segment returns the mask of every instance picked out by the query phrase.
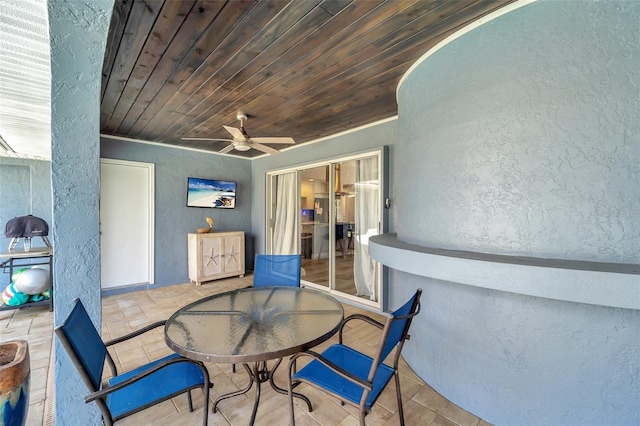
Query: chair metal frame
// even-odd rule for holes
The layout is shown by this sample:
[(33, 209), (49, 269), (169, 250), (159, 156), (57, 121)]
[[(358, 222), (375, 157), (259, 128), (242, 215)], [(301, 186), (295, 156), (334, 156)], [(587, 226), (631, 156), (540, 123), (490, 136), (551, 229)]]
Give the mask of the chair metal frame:
[[(419, 314), (421, 308), (420, 301), (422, 289), (418, 289), (412, 298), (392, 314), (382, 323), (362, 314), (353, 314), (343, 320), (338, 333), (339, 337), (339, 343), (331, 346), (321, 354), (314, 351), (309, 350), (293, 355), (289, 362), (288, 388), (290, 411), (290, 425), (295, 426), (294, 406), (292, 397), (293, 389), (301, 383), (305, 383), (330, 394), (340, 399), (341, 404), (348, 403), (359, 408), (360, 426), (365, 426), (365, 418), (392, 377), (390, 375), (383, 384), (377, 383), (374, 387), (374, 381), (381, 365), (393, 375), (395, 379), (397, 401), (400, 425), (404, 426), (404, 417), (398, 370), (398, 364), (403, 346), (405, 341), (411, 339), (408, 333), (413, 317)], [(348, 322), (355, 320), (363, 321), (383, 331), (382, 332), (375, 354), (372, 358), (343, 344), (343, 333), (344, 327)], [(326, 373), (334, 373), (363, 389), (359, 403), (346, 399), (345, 395), (331, 390), (305, 376), (305, 368), (316, 362), (327, 368)], [(371, 366), (366, 377), (357, 375), (333, 362), (327, 354), (334, 353), (333, 350), (350, 351), (360, 357), (371, 361)], [(399, 338), (396, 343), (387, 341), (394, 322), (407, 320)], [(296, 365), (298, 358), (311, 358), (311, 361), (298, 371)], [(393, 367), (383, 363), (393, 349), (395, 349), (395, 354), (393, 358)], [(397, 315), (398, 312), (402, 312), (410, 303), (410, 308), (407, 315)], [(368, 401), (373, 391), (373, 399)]]
[[(80, 299), (75, 299), (72, 311), (62, 324), (55, 328), (55, 332), (81, 377), (90, 392), (85, 398), (85, 403), (96, 402), (102, 415), (103, 424), (110, 426), (117, 421), (183, 393), (187, 393), (189, 411), (193, 412), (191, 389), (202, 388), (204, 396), (203, 419), (203, 426), (208, 426), (208, 416), (209, 392), (213, 385), (210, 380), (208, 370), (202, 362), (185, 358), (177, 354), (170, 355), (132, 370), (137, 373), (117, 383), (111, 385), (109, 381), (131, 372), (118, 373), (115, 363), (107, 348), (143, 334), (156, 328), (165, 325), (165, 320), (156, 322), (138, 330), (103, 343), (88, 315)], [(110, 394), (124, 389), (147, 377), (164, 369), (175, 369), (179, 363), (189, 363), (198, 368), (202, 374), (202, 383), (179, 388), (149, 403), (138, 406), (120, 415), (112, 416), (111, 410), (108, 404), (107, 398)], [(85, 354), (80, 354), (66, 332), (66, 327), (72, 315), (86, 315), (96, 336), (82, 336), (87, 338), (94, 337), (102, 343), (103, 347), (92, 348), (92, 355), (98, 355), (101, 359), (101, 364), (97, 361), (94, 366), (100, 364), (99, 371), (90, 371), (92, 366), (86, 365)], [(105, 360), (109, 366), (112, 376), (102, 381)], [(85, 312), (77, 311), (79, 309)]]

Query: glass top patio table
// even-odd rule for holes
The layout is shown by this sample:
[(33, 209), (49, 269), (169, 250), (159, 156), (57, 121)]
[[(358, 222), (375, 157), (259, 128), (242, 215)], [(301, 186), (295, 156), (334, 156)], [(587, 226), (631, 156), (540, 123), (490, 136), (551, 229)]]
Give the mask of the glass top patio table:
[(330, 338), (337, 331), (344, 314), (342, 306), (335, 298), (316, 290), (293, 287), (252, 287), (214, 295), (185, 306), (170, 317), (165, 326), (165, 340), (171, 349), (186, 357), (206, 362), (229, 363), (249, 363), (281, 358), (315, 346)]

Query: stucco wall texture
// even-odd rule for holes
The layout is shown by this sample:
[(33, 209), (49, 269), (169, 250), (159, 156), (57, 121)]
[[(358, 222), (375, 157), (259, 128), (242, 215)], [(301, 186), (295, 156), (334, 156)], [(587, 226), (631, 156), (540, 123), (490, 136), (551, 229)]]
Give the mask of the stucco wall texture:
[(534, 3), (478, 28), (430, 56), (400, 89), (399, 115), (404, 136), (401, 140), (406, 165), (400, 172), (400, 181), (413, 181), (416, 171), (421, 178), (420, 192), (411, 185), (400, 187), (403, 197), (424, 208), (406, 208), (399, 216), (398, 236), (417, 244), (502, 254), (636, 264), (640, 259), (640, 121), (637, 113), (640, 109), (639, 6), (637, 2), (577, 2), (543, 1)]
[[(583, 2), (539, 1), (515, 10), (481, 26), (438, 50), (413, 70), (399, 89), (399, 117), (398, 182), (412, 183), (397, 187), (397, 238), (422, 246), (532, 257), (626, 263), (640, 263), (640, 122), (637, 115), (640, 108), (640, 3), (628, 1)], [(638, 424), (640, 420), (640, 311), (531, 297), (396, 272), (391, 273), (391, 305), (397, 305), (419, 287), (425, 288), (423, 312), (413, 325), (412, 339), (404, 351), (409, 364), (434, 388), (455, 403), (494, 424), (538, 425), (543, 424)]]
[[(51, 176), (53, 212), (53, 236), (55, 241), (54, 268), (55, 295), (54, 302), (54, 325), (59, 325), (70, 312), (74, 298), (81, 299), (99, 331), (101, 324), (99, 218), (100, 174), (99, 115), (101, 73), (108, 29), (114, 0), (99, 0), (84, 2), (60, 0), (48, 3), (51, 50), (51, 69), (52, 85), (51, 102), (52, 118), (51, 122), (52, 142)], [(58, 340), (54, 338), (55, 346), (55, 390), (56, 394), (55, 425), (87, 425), (100, 423), (100, 415), (95, 404), (84, 404), (86, 388)]]
[[(101, 157), (115, 159), (151, 163), (155, 164), (155, 287), (188, 282), (187, 259), (187, 234), (207, 225), (205, 218), (210, 216), (214, 221), (214, 230), (218, 232), (227, 231), (244, 231), (246, 239), (251, 240), (251, 164), (249, 160), (174, 148), (103, 138), (101, 144)], [(238, 184), (236, 206), (233, 210), (186, 207), (187, 177), (197, 177), (235, 181)], [(246, 265), (250, 265), (254, 254), (250, 249), (245, 252)]]

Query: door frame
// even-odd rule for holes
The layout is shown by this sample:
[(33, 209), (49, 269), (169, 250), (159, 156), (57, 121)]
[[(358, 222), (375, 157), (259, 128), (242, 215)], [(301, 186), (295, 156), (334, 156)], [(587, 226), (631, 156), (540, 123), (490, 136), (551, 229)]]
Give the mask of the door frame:
[[(334, 164), (378, 155), (380, 179), (380, 198), (379, 213), (380, 223), (379, 230), (380, 234), (388, 232), (389, 222), (388, 205), (389, 183), (387, 179), (388, 173), (388, 155), (386, 146), (380, 147), (363, 151), (306, 163), (284, 168), (267, 171), (265, 181), (266, 188), (265, 207), (265, 253), (271, 253), (272, 247), (272, 221), (274, 188), (275, 176), (285, 173), (297, 172), (297, 210), (300, 211), (300, 171), (310, 168), (324, 166), (329, 166), (329, 180), (328, 184), (331, 189), (334, 185)], [(327, 292), (336, 297), (367, 309), (381, 310), (386, 306), (388, 274), (385, 267), (377, 262), (377, 273), (378, 281), (377, 286), (378, 300), (374, 302), (334, 290), (330, 286), (326, 287), (302, 280), (302, 284), (312, 288)], [(330, 233), (329, 241), (330, 249), (329, 262), (330, 266), (330, 279), (334, 280), (335, 259), (331, 254), (335, 255), (335, 243)], [(330, 205), (334, 196), (330, 196)], [(301, 236), (299, 234), (297, 239), (298, 243)], [(328, 231), (332, 232), (331, 224)], [(295, 231), (300, 233), (299, 228)]]
[[(148, 269), (148, 283), (133, 283), (127, 285), (154, 284), (155, 280), (155, 201), (155, 163), (149, 163), (115, 159), (100, 158), (100, 165), (104, 164), (127, 167), (133, 167), (146, 170), (148, 179), (147, 191), (148, 215), (147, 219), (148, 233), (148, 239), (147, 243), (148, 255), (147, 263)], [(101, 290), (108, 291), (118, 287), (111, 287)], [(102, 257), (102, 248), (101, 250), (101, 259)]]

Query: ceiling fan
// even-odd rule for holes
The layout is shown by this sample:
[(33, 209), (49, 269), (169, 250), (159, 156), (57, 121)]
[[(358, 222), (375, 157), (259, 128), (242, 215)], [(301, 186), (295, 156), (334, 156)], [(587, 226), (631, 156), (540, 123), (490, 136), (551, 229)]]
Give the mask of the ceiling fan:
[(205, 138), (193, 137), (182, 137), (183, 140), (218, 141), (226, 141), (232, 143), (218, 152), (223, 153), (227, 153), (235, 149), (239, 151), (247, 151), (253, 148), (269, 154), (274, 154), (279, 152), (278, 150), (262, 144), (295, 144), (294, 138), (288, 137), (249, 137), (244, 128), (244, 124), (248, 117), (243, 112), (238, 112), (236, 117), (240, 122), (240, 128), (226, 126), (222, 126), (232, 135), (232, 139)]

